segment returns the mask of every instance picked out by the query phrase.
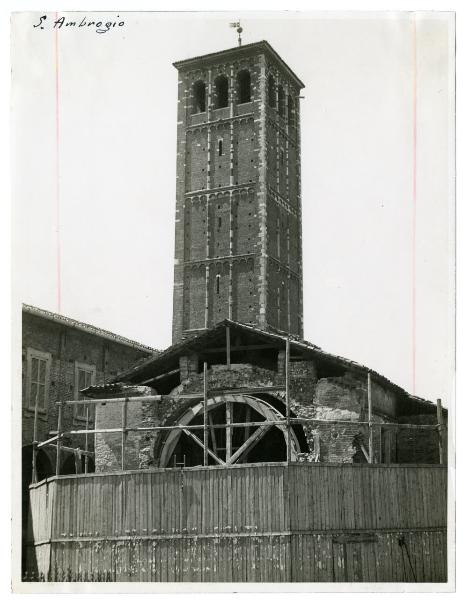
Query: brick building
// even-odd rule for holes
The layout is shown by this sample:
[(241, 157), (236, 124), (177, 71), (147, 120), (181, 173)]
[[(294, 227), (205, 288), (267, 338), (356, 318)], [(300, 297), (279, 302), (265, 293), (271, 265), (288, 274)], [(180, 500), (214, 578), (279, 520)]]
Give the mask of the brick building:
[[(76, 400), (80, 398), (79, 390), (94, 384), (103, 384), (138, 361), (152, 355), (155, 351), (151, 348), (118, 335), (58, 314), (23, 304), (22, 317), (22, 427), (23, 479), (28, 484), (31, 480), (32, 449), (35, 407), (37, 399), (37, 442), (50, 438), (50, 431), (56, 430), (58, 414), (56, 403), (61, 400)], [(86, 406), (65, 406), (62, 415), (62, 428), (67, 430), (86, 427)], [(53, 450), (47, 447), (38, 452), (38, 474), (41, 479), (55, 472)], [(68, 453), (60, 468), (62, 473), (75, 472), (75, 456)], [(65, 439), (65, 446), (83, 448), (83, 439)], [(89, 413), (89, 425), (93, 427), (94, 415)]]
[(299, 104), (299, 94), (304, 85), (267, 42), (264, 41), (174, 63), (178, 70), (177, 181), (173, 327), (173, 342), (208, 328), (226, 318), (272, 330), (302, 336), (302, 263)]
[[(134, 398), (127, 402), (125, 416), (127, 428), (166, 427), (165, 431), (142, 432), (130, 431), (125, 440), (124, 468), (132, 470), (156, 467), (197, 466), (203, 464), (204, 367), (207, 367), (209, 446), (209, 465), (273, 462), (285, 461), (287, 456), (284, 422), (286, 414), (285, 364), (286, 340), (282, 335), (226, 320), (204, 332), (175, 345), (119, 375), (126, 386), (146, 385), (151, 399)], [(289, 381), (290, 417), (296, 420), (291, 426), (290, 457), (296, 462), (349, 463), (439, 463), (439, 439), (435, 404), (410, 394), (381, 375), (360, 364), (325, 352), (317, 346), (294, 338), (290, 340)], [(122, 443), (120, 433), (96, 434), (95, 451), (97, 472), (120, 471), (122, 467)], [(96, 403), (96, 429), (121, 428), (121, 405)], [(106, 386), (94, 386), (87, 392), (95, 399), (117, 395), (120, 384), (113, 383)], [(369, 458), (368, 389), (369, 380), (373, 423), (372, 454)], [(168, 429), (177, 425), (198, 427), (198, 433)], [(431, 429), (401, 428), (400, 424), (428, 424)], [(250, 423), (246, 428), (233, 427), (238, 423)], [(258, 424), (275, 421), (275, 427)]]
[[(173, 345), (121, 371), (123, 355), (115, 349), (103, 350), (110, 340), (96, 338), (95, 354), (79, 343), (68, 344), (68, 333), (55, 337), (55, 352), (69, 371), (66, 390), (72, 399), (80, 389), (95, 413), (94, 429), (95, 473), (71, 475), (32, 485), (27, 568), (36, 577), (59, 581), (446, 581), (446, 488), (445, 463), (445, 426), (433, 403), (414, 396), (367, 367), (328, 353), (303, 338), (302, 298), (299, 94), (303, 84), (266, 41), (174, 63), (179, 73), (176, 225), (174, 281)], [(63, 430), (73, 426), (75, 415), (69, 413)], [(54, 509), (43, 516), (39, 513), (45, 502)]]
[[(303, 341), (299, 93), (304, 85), (268, 43), (264, 41), (173, 63), (178, 71), (177, 175), (173, 331), (173, 347), (122, 374), (117, 379), (131, 385), (148, 385), (158, 402), (137, 401), (129, 403), (124, 418), (128, 427), (190, 425), (199, 427), (204, 410), (204, 398), (200, 397), (205, 364), (207, 367), (209, 418), (221, 425), (284, 419), (286, 404), (284, 357), (286, 336), (290, 336), (289, 389), (291, 417), (312, 421), (292, 427), (291, 459), (321, 462), (439, 462), (438, 437), (435, 429), (393, 428), (392, 423), (436, 424), (436, 405), (412, 396), (381, 375), (351, 361), (325, 353), (313, 344)], [(203, 464), (205, 459), (198, 436), (178, 430), (164, 434), (157, 432), (137, 435), (133, 430), (124, 442), (124, 460), (120, 434), (96, 434), (96, 469), (117, 470), (123, 467), (137, 468)], [(243, 430), (212, 430), (207, 451), (217, 464), (286, 459), (287, 444), (282, 425), (267, 429), (249, 425)], [(97, 404), (97, 428), (121, 428), (120, 406)], [(371, 441), (366, 424), (369, 379), (372, 419), (385, 427), (375, 426)], [(96, 396), (114, 393), (115, 387), (91, 390)]]

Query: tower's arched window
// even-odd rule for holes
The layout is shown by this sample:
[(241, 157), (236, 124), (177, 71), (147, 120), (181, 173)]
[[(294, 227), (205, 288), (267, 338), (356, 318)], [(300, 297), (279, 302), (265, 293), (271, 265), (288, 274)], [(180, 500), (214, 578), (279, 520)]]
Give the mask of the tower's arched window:
[(193, 88), (193, 114), (199, 113), (205, 111), (206, 99), (206, 87), (203, 81), (199, 80), (194, 83)]
[(219, 139), (218, 142), (218, 155), (221, 156), (223, 155), (223, 139)]
[(295, 126), (294, 104), (292, 95), (288, 95), (288, 105), (287, 103), (288, 109), (288, 115), (289, 127), (292, 128)]
[(238, 72), (237, 78), (238, 92), (238, 104), (246, 103), (251, 101), (251, 79), (249, 71), (243, 70)]
[(222, 75), (215, 79), (215, 108), (223, 108), (228, 106), (228, 80), (226, 76)]
[(285, 95), (283, 87), (280, 84), (278, 87), (278, 112), (281, 117), (285, 117)]
[(220, 274), (217, 274), (216, 277), (216, 293), (219, 294), (220, 292)]
[(268, 102), (269, 106), (275, 108), (276, 104), (275, 85), (275, 81), (272, 75), (270, 75), (268, 79)]

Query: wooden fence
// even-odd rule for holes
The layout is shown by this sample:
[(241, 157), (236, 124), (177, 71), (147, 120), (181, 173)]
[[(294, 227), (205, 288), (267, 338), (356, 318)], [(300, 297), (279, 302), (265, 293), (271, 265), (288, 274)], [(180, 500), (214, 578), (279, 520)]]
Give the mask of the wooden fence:
[(30, 486), (31, 503), (28, 554), (28, 577), (62, 581), (380, 581), (446, 582), (446, 468), (438, 465), (275, 464), (158, 470), (58, 477)]

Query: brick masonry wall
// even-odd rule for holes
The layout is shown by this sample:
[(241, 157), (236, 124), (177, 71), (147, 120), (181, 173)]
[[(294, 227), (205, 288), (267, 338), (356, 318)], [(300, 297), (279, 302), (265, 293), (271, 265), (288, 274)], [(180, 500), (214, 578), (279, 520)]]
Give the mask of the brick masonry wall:
[[(290, 363), (290, 409), (293, 416), (328, 421), (341, 421), (341, 423), (316, 423), (303, 427), (309, 451), (300, 456), (300, 460), (317, 461), (332, 463), (366, 462), (361, 446), (368, 452), (368, 427), (354, 422), (367, 420), (367, 381), (351, 373), (340, 376), (319, 378), (316, 364), (312, 361), (296, 361)], [(208, 372), (208, 390), (241, 388), (284, 384), (284, 350), (279, 355), (275, 370), (248, 364), (233, 364), (229, 370), (223, 365), (213, 365)], [(433, 452), (424, 453), (429, 443), (429, 433), (424, 434), (419, 446), (409, 440), (406, 434), (400, 434), (400, 439), (389, 438), (392, 430), (385, 427), (380, 435), (379, 428), (373, 428), (373, 443), (374, 459), (378, 462), (410, 462), (409, 456), (412, 451), (416, 462), (434, 461), (436, 445)], [(139, 409), (132, 408), (130, 424), (173, 425), (196, 400), (186, 401), (180, 398), (153, 403), (136, 402)], [(145, 468), (159, 465), (163, 434), (157, 432), (130, 436), (127, 440), (126, 468)], [(114, 442), (114, 435), (100, 436), (97, 442), (97, 468), (104, 471), (120, 469), (120, 435)], [(197, 372), (197, 356), (181, 359), (182, 384), (170, 393), (175, 396), (182, 394), (203, 393), (203, 375)], [(108, 405), (100, 407), (97, 421), (100, 427), (120, 426), (120, 409)], [(383, 409), (394, 404), (397, 400), (392, 393), (373, 382), (372, 389), (373, 403)], [(374, 411), (373, 420), (378, 423), (395, 423), (393, 416)], [(285, 410), (285, 392), (277, 392), (273, 395), (283, 415)], [(429, 417), (407, 417), (407, 422), (422, 422)], [(421, 452), (422, 460), (416, 457)], [(114, 413), (118, 418), (114, 422)]]
[[(397, 461), (403, 463), (410, 463), (414, 464), (419, 463), (439, 463), (439, 440), (438, 431), (407, 429), (401, 429), (395, 432), (395, 440), (397, 457)], [(437, 416), (431, 414), (423, 415), (415, 415), (399, 418), (399, 422), (408, 423), (433, 425), (437, 423)], [(447, 436), (446, 429), (443, 429), (443, 438), (444, 462), (447, 463)]]
[[(33, 434), (34, 410), (28, 407), (26, 401), (26, 376), (27, 364), (26, 357), (28, 348), (51, 354), (50, 378), (46, 412), (38, 416), (38, 442), (47, 439), (51, 430), (56, 430), (58, 414), (56, 403), (59, 399), (75, 400), (75, 382), (76, 362), (96, 366), (96, 384), (101, 384), (118, 373), (128, 368), (141, 359), (150, 355), (150, 353), (65, 326), (37, 316), (23, 313), (22, 334), (22, 351), (23, 363), (22, 382), (23, 386), (22, 427), (22, 445), (32, 444)], [(69, 406), (63, 410), (62, 421), (62, 429), (85, 428), (85, 422), (75, 417), (73, 407)], [(66, 444), (83, 446), (83, 435), (79, 439), (67, 439)]]
[[(299, 92), (288, 73), (258, 50), (255, 55), (248, 55), (221, 62), (219, 56), (197, 68), (179, 71), (177, 146), (177, 190), (174, 286), (173, 338), (175, 342), (201, 328), (212, 325), (227, 316), (266, 328), (269, 324), (276, 328), (275, 317), (278, 290), (281, 304), (279, 328), (302, 336), (302, 307), (301, 280), (299, 126)], [(274, 243), (275, 223), (266, 209), (272, 193), (278, 196), (279, 208), (278, 228), (281, 232), (278, 255), (284, 269), (284, 289), (275, 288), (268, 279), (267, 245)], [(255, 279), (245, 292), (245, 300), (241, 302), (241, 291), (234, 278), (242, 273), (242, 267), (234, 265), (245, 254), (253, 258), (253, 267), (246, 272)], [(284, 89), (283, 114), (267, 105), (269, 72)], [(237, 73), (244, 69), (249, 70), (251, 81), (251, 97), (249, 102), (238, 104)], [(219, 75), (228, 78), (229, 100), (227, 107), (217, 108), (215, 81)], [(193, 92), (194, 84), (202, 80), (206, 87), (205, 112), (195, 114)], [(227, 271), (229, 294), (214, 295), (217, 270)], [(190, 261), (198, 261), (195, 286), (200, 286), (204, 293), (195, 292), (190, 277)], [(289, 119), (287, 105), (290, 96), (294, 109), (293, 118)], [(213, 265), (209, 274), (209, 259), (221, 258), (221, 266)], [(290, 288), (289, 265), (296, 273)]]

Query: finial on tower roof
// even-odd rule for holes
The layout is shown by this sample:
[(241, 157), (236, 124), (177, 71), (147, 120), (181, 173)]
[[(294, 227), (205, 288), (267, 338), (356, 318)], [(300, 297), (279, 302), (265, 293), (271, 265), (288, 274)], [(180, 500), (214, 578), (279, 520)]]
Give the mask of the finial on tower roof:
[(240, 47), (242, 42), (241, 37), (241, 33), (243, 32), (243, 28), (241, 26), (240, 21), (236, 22), (234, 22), (230, 23), (230, 27), (235, 28), (236, 28), (238, 35), (238, 43)]

